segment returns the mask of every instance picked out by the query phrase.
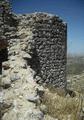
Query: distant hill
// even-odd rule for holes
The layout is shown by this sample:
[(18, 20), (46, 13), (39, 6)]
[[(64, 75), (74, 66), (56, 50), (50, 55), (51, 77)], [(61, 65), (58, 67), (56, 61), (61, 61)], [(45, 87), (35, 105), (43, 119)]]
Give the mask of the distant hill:
[(83, 72), (84, 70), (84, 56), (82, 55), (68, 55), (67, 58), (67, 74), (79, 74)]

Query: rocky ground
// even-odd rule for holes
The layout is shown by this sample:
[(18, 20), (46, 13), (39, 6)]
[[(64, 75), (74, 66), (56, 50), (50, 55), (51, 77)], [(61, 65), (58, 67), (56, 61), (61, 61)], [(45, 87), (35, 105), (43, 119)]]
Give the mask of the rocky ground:
[(67, 76), (68, 87), (67, 85), (68, 88), (74, 90), (72, 91), (76, 91), (82, 94), (83, 96), (84, 94), (84, 72), (80, 73), (82, 74), (75, 75), (71, 75)]

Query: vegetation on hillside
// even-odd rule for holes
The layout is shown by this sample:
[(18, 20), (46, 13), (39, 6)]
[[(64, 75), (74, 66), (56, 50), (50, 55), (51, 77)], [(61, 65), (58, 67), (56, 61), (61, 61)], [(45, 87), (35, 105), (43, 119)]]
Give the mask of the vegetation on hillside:
[(47, 110), (47, 114), (55, 118), (58, 118), (58, 120), (84, 120), (84, 57), (82, 56), (69, 56), (67, 62), (67, 86), (68, 90), (73, 91), (74, 94), (75, 92), (75, 96), (73, 98), (69, 93), (65, 94), (65, 92), (63, 90), (59, 89), (59, 90), (50, 86), (48, 86), (48, 88), (45, 93), (43, 97), (42, 102), (45, 106), (46, 104)]

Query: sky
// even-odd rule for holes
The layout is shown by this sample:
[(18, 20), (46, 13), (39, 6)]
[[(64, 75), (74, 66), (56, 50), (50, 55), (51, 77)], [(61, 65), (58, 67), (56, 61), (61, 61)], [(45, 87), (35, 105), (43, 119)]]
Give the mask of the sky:
[(77, 54), (84, 54), (84, 0), (10, 0), (12, 4), (12, 6), (13, 12), (14, 12), (18, 14), (26, 13), (41, 12), (45, 12), (57, 15), (63, 19), (63, 21), (65, 21), (66, 22), (68, 27), (67, 28), (67, 50), (68, 52), (66, 53)]

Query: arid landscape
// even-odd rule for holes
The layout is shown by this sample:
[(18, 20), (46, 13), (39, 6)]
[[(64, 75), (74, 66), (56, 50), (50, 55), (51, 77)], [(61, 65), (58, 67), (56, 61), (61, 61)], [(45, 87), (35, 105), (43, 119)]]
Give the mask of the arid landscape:
[[(49, 86), (49, 90), (47, 90), (43, 99), (43, 103), (48, 107), (48, 114), (54, 117), (60, 118), (58, 119), (61, 120), (84, 120), (84, 56), (76, 55), (77, 56), (73, 55), (69, 55), (67, 59), (67, 88), (69, 89), (68, 93), (65, 98), (64, 95), (65, 97), (64, 91), (55, 89), (55, 88)], [(48, 117), (47, 120), (49, 119)], [(67, 115), (68, 114), (70, 115)]]
[[(44, 12), (36, 12), (29, 14), (23, 14), (21, 11), (21, 14), (16, 14), (11, 11), (10, 1), (6, 0), (0, 0), (0, 38), (0, 120), (84, 120), (84, 55), (75, 55), (71, 54), (67, 55), (67, 24), (59, 16)], [(17, 1), (14, 1), (15, 5)]]
[(75, 55), (77, 56), (73, 55), (74, 56), (69, 56), (67, 60), (67, 78), (68, 86), (70, 82), (70, 86), (72, 90), (73, 89), (83, 94), (84, 94), (84, 56), (82, 55), (77, 55), (79, 56)]

